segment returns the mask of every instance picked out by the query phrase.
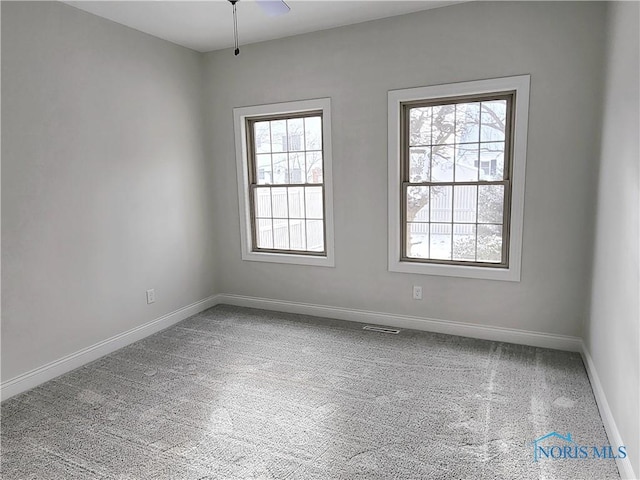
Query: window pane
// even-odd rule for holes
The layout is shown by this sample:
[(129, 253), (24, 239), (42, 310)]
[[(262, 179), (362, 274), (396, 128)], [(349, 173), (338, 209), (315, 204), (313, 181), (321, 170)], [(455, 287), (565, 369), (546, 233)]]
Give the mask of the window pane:
[(272, 172), (271, 154), (257, 154), (256, 157), (256, 166), (257, 170), (256, 175), (256, 179), (258, 184), (269, 184), (273, 183)]
[(406, 239), (407, 243), (406, 248), (406, 256), (412, 258), (429, 258), (429, 223), (407, 223), (407, 232)]
[(475, 261), (476, 255), (476, 225), (470, 224), (453, 224), (453, 260), (464, 261)]
[(272, 188), (272, 210), (274, 218), (288, 218), (288, 209), (287, 192), (286, 188)]
[(488, 143), (480, 143), (479, 170), (480, 180), (491, 181), (504, 179), (504, 142), (492, 142)]
[(454, 131), (455, 121), (455, 105), (451, 104), (446, 105), (436, 106), (432, 107), (432, 145), (453, 144), (455, 139)]
[(478, 225), (477, 230), (478, 235), (477, 246), (477, 260), (483, 262), (491, 262), (500, 263), (502, 260), (502, 227), (498, 225)]
[(322, 152), (306, 152), (306, 178), (307, 183), (323, 183), (323, 173)]
[(286, 120), (277, 120), (275, 121), (271, 121), (271, 147), (273, 152), (284, 152), (288, 150), (287, 143)]
[(289, 183), (288, 164), (288, 156), (285, 152), (280, 154), (273, 154), (273, 184), (280, 184)]
[(431, 147), (411, 147), (409, 154), (409, 172), (410, 182), (426, 182), (430, 181), (430, 176), (431, 162), (430, 157), (431, 151)]
[(497, 101), (482, 102), (481, 117), (481, 141), (499, 141), (505, 139), (506, 111), (506, 100), (495, 100)]
[(256, 153), (267, 153), (271, 152), (270, 127), (270, 122), (255, 122), (254, 125), (254, 141)]
[(310, 117), (304, 118), (305, 134), (305, 150), (322, 150), (322, 124), (321, 117)]
[(452, 218), (452, 186), (439, 186), (437, 187), (431, 187), (430, 198), (431, 196), (430, 221), (433, 222), (451, 222)]
[(286, 219), (273, 219), (274, 239), (274, 249), (282, 249), (289, 250), (289, 221)]
[(411, 108), (409, 112), (409, 146), (426, 146), (431, 145), (432, 136), (431, 135), (431, 107), (422, 107), (418, 108)]
[(287, 120), (288, 144), (288, 151), (300, 151), (304, 150), (304, 124), (302, 118), (296, 118)]
[(272, 221), (271, 219), (259, 219), (257, 222), (256, 243), (258, 248), (273, 248)]
[(477, 186), (454, 186), (454, 198), (453, 221), (457, 223), (476, 223), (477, 201)]
[(305, 214), (304, 203), (304, 194), (303, 187), (289, 187), (288, 190), (289, 212), (289, 218), (304, 218)]
[(322, 220), (306, 220), (307, 250), (312, 251), (324, 251), (324, 225)]
[(479, 152), (478, 143), (474, 144), (468, 144), (456, 145), (455, 150), (455, 182), (472, 181), (478, 181), (478, 172)]
[(323, 219), (323, 202), (322, 187), (305, 187), (306, 216), (307, 218), (314, 219)]
[(267, 218), (271, 217), (271, 189), (267, 187), (268, 188), (256, 188), (254, 191), (254, 197), (255, 211), (256, 217)]
[(289, 153), (289, 183), (305, 183), (305, 154), (301, 152), (299, 153)]
[(490, 223), (501, 224), (503, 220), (504, 192), (504, 185), (480, 185), (478, 188), (478, 223)]
[(306, 224), (305, 220), (299, 219), (294, 219), (289, 221), (290, 241), (290, 250), (306, 250)]
[(454, 145), (441, 145), (432, 147), (432, 154), (431, 173), (433, 182), (448, 182), (453, 181), (454, 149)]
[(406, 208), (407, 222), (418, 221), (429, 222), (429, 191), (430, 187), (422, 186), (411, 186), (407, 188)]
[(451, 223), (430, 223), (430, 258), (435, 259), (451, 260), (451, 243), (452, 239), (451, 230)]
[(478, 142), (479, 138), (480, 124), (480, 103), (476, 102), (474, 103), (461, 103), (456, 105), (456, 143), (474, 142)]

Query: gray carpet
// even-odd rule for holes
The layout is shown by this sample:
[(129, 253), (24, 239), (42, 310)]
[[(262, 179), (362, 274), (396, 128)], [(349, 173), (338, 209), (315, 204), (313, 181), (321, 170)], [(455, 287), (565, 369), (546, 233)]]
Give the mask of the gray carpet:
[(12, 399), (2, 403), (2, 479), (331, 479), (579, 479), (619, 478), (613, 459), (545, 459), (534, 463), (532, 440), (549, 432), (570, 433), (575, 441), (585, 445), (607, 445), (607, 439), (580, 356), (572, 353), (407, 330), (395, 335), (363, 331), (360, 324), (226, 306), (218, 306)]

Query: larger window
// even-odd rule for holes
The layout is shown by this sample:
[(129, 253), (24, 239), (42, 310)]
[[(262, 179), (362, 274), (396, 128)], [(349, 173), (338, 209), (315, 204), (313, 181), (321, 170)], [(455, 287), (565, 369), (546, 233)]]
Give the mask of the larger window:
[(524, 140), (526, 136), (526, 106), (528, 102), (528, 76), (390, 92), (390, 196), (395, 196), (397, 200), (393, 208), (390, 244), (390, 270), (398, 271), (519, 281), (524, 177)]
[(332, 266), (333, 260), (331, 193), (330, 116), (328, 99), (324, 99), (235, 109), (239, 183), (240, 203), (244, 221), (242, 231), (244, 259), (254, 260)]

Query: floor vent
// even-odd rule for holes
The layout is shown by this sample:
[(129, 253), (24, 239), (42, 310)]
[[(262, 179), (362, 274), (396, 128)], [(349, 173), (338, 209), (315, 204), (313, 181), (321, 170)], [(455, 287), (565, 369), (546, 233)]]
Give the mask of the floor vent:
[(365, 330), (375, 331), (378, 332), (392, 334), (399, 334), (401, 330), (392, 328), (369, 325), (367, 325), (362, 328)]

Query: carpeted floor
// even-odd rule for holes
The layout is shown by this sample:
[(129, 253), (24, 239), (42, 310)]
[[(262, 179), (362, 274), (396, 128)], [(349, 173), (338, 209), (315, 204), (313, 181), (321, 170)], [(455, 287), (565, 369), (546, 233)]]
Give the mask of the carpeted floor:
[(414, 331), (402, 331), (398, 336), (361, 330), (361, 324), (226, 306), (218, 306), (1, 404), (2, 479), (333, 479), (619, 479), (614, 459), (542, 459), (534, 463), (532, 440), (553, 431), (571, 436), (580, 445), (605, 445), (609, 443), (579, 354)]

